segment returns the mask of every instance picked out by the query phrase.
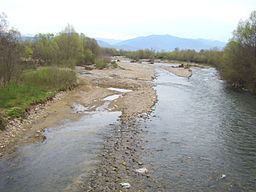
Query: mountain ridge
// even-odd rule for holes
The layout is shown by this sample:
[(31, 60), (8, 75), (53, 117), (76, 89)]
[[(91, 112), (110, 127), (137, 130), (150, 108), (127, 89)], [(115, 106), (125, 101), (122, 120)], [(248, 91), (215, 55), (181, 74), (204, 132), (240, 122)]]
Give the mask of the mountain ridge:
[(107, 47), (110, 48), (114, 48), (128, 50), (133, 50), (131, 51), (142, 49), (152, 49), (156, 51), (171, 51), (175, 49), (175, 48), (184, 49), (193, 49), (197, 50), (206, 49), (211, 49), (216, 48), (221, 49), (225, 47), (226, 43), (221, 41), (216, 40), (204, 39), (199, 39), (183, 38), (165, 34), (166, 35), (153, 35), (136, 37), (131, 39), (125, 40), (115, 43), (110, 44), (98, 39), (97, 40), (100, 46), (105, 47), (104, 44), (109, 46)]

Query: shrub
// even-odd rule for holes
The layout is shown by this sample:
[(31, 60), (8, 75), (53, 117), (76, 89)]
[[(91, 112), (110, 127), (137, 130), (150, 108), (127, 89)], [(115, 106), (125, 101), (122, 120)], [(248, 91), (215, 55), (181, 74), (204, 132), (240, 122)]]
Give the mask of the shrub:
[(115, 61), (111, 61), (111, 65), (113, 68), (117, 68), (118, 66), (117, 62)]
[(35, 86), (48, 90), (57, 91), (70, 89), (76, 85), (76, 75), (74, 71), (68, 68), (47, 67), (42, 67), (36, 70), (29, 70), (27, 71), (23, 74), (21, 79), (22, 83), (29, 85)]
[(28, 70), (24, 72), (21, 76), (21, 80), (17, 83), (13, 82), (4, 87), (0, 88), (0, 108), (8, 117), (12, 118), (19, 117), (23, 116), (28, 108), (33, 104), (44, 102), (55, 95), (56, 92), (62, 90), (70, 89), (76, 85), (76, 76), (75, 72), (68, 68), (43, 67), (36, 70)]
[(96, 63), (95, 65), (97, 69), (103, 69), (107, 67), (109, 62), (105, 59), (101, 58), (102, 59), (98, 59), (97, 58)]

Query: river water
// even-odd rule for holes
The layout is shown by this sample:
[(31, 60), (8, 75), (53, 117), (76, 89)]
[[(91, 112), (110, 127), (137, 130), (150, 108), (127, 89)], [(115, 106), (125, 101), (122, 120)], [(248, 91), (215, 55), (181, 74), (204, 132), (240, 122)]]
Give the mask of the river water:
[(82, 176), (88, 176), (86, 175), (93, 167), (97, 161), (97, 156), (103, 144), (105, 135), (110, 131), (113, 125), (118, 123), (117, 120), (121, 113), (117, 112), (98, 111), (82, 117), (79, 121), (68, 121), (68, 120), (58, 127), (53, 127), (46, 130), (45, 134), (47, 138), (43, 143), (36, 143), (18, 148), (15, 153), (0, 160), (0, 192), (59, 192), (64, 190), (67, 188)]
[[(155, 82), (155, 88), (158, 96), (158, 100), (151, 117), (141, 124), (145, 132), (145, 153), (143, 161), (144, 165), (148, 167), (151, 174), (164, 186), (159, 191), (256, 191), (256, 98), (249, 94), (236, 92), (226, 88), (225, 83), (219, 79), (217, 71), (212, 68), (205, 69), (193, 68), (193, 75), (190, 79), (178, 77), (162, 69), (156, 68), (157, 78)], [(62, 191), (75, 181), (77, 177), (88, 172), (94, 165), (106, 135), (118, 122), (119, 112), (100, 111), (84, 117), (76, 122), (66, 121), (61, 127), (47, 129), (45, 134), (47, 138), (43, 143), (35, 143), (20, 148), (12, 155), (0, 160), (0, 192), (7, 192), (39, 192)]]
[(163, 185), (166, 191), (256, 191), (256, 98), (249, 94), (235, 92), (226, 88), (225, 83), (219, 79), (217, 71), (213, 68), (205, 69), (193, 68), (193, 75), (190, 79), (178, 77), (163, 70), (157, 70), (158, 77), (155, 82), (159, 101), (156, 105), (152, 118), (146, 122), (147, 131), (146, 136), (146, 147), (149, 152), (144, 161), (153, 167), (153, 174)]

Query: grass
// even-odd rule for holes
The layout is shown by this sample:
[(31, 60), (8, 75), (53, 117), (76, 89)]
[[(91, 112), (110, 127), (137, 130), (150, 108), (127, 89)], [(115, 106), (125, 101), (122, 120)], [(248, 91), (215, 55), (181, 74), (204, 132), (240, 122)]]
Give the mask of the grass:
[(50, 97), (54, 95), (54, 93), (50, 91), (45, 90), (41, 88), (29, 85), (23, 84), (10, 84), (5, 87), (0, 89), (0, 108), (2, 108), (7, 116), (13, 118), (22, 116), (29, 107), (31, 105), (37, 103), (42, 102), (46, 100)]
[(4, 87), (0, 87), (0, 111), (2, 111), (2, 118), (0, 118), (0, 129), (2, 126), (3, 116), (7, 116), (7, 118), (23, 117), (31, 105), (44, 102), (55, 95), (58, 91), (70, 89), (76, 85), (76, 76), (75, 72), (69, 69), (58, 68), (52, 67), (45, 67), (34, 70), (29, 70), (22, 73), (20, 81), (17, 83), (11, 83)]
[(0, 130), (4, 130), (6, 126), (6, 121), (4, 117), (2, 117), (4, 116), (0, 114)]
[(76, 76), (75, 72), (68, 68), (47, 67), (43, 67), (36, 70), (29, 70), (24, 72), (21, 77), (21, 82), (27, 85), (35, 86), (44, 89), (55, 91), (59, 91), (63, 90), (70, 89), (76, 84)]

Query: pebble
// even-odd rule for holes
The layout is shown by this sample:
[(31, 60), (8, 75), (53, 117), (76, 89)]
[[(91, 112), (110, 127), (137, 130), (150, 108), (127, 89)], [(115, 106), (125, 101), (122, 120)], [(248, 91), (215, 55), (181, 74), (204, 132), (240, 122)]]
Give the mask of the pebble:
[(123, 182), (119, 184), (124, 188), (127, 189), (131, 187), (130, 183), (126, 182)]
[(136, 169), (135, 172), (142, 174), (148, 173), (148, 169), (144, 167), (142, 168)]
[(139, 161), (138, 164), (139, 165), (143, 165), (143, 163)]

